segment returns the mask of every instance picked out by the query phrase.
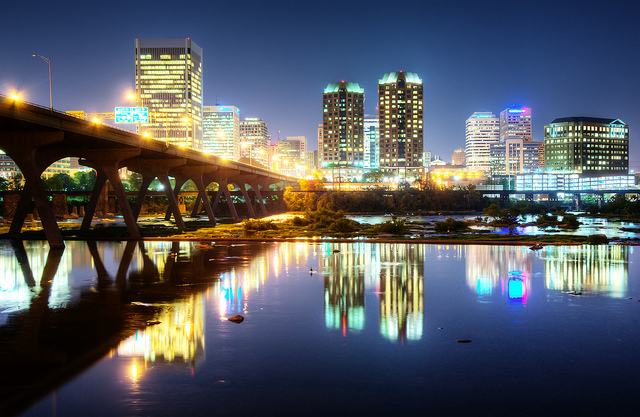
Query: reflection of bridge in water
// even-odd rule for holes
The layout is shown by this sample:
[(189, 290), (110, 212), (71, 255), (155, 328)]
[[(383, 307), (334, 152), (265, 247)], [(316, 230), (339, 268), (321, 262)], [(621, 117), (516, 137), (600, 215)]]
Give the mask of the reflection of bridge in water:
[[(14, 239), (19, 236), (27, 214), (29, 203), (33, 199), (48, 241), (52, 247), (64, 247), (61, 233), (41, 179), (42, 172), (57, 160), (68, 157), (78, 157), (81, 164), (95, 169), (97, 173), (96, 183), (86, 210), (82, 228), (86, 229), (90, 227), (101, 192), (107, 181), (111, 184), (130, 236), (134, 238), (140, 238), (137, 222), (141, 207), (150, 184), (156, 177), (162, 183), (169, 201), (168, 218), (172, 213), (179, 229), (185, 227), (179, 208), (177, 197), (181, 187), (190, 179), (194, 182), (198, 190), (194, 211), (202, 204), (210, 222), (215, 225), (214, 209), (224, 195), (232, 217), (239, 218), (228, 187), (231, 183), (238, 188), (243, 196), (250, 217), (257, 217), (249, 192), (251, 190), (263, 215), (267, 215), (267, 208), (261, 192), (269, 190), (275, 184), (283, 185), (296, 183), (297, 179), (238, 162), (226, 161), (218, 157), (152, 140), (128, 131), (79, 119), (59, 112), (0, 96), (0, 147), (19, 167), (26, 182), (20, 197), (8, 235)], [(129, 204), (118, 170), (125, 167), (142, 175), (143, 179), (134, 207)], [(208, 197), (206, 186), (214, 182), (218, 184), (218, 190), (211, 203)], [(175, 188), (170, 187), (169, 177), (175, 178)]]
[[(205, 359), (205, 295), (204, 290), (219, 284), (222, 277), (229, 272), (247, 267), (250, 254), (260, 257), (263, 246), (208, 245), (205, 250), (198, 250), (192, 242), (153, 242), (131, 241), (124, 243), (69, 242), (68, 247), (44, 251), (42, 242), (11, 241), (13, 247), (3, 247), (4, 252), (0, 258), (0, 266), (5, 272), (0, 281), (0, 303), (5, 321), (0, 321), (0, 355), (3, 359), (0, 369), (0, 414), (12, 414), (52, 388), (51, 382), (41, 385), (41, 381), (63, 380), (81, 371), (110, 352), (137, 360), (136, 372), (142, 372), (146, 363), (156, 361), (183, 363), (194, 368)], [(126, 339), (115, 349), (119, 341), (137, 329), (137, 339)], [(151, 319), (160, 323), (148, 327)]]

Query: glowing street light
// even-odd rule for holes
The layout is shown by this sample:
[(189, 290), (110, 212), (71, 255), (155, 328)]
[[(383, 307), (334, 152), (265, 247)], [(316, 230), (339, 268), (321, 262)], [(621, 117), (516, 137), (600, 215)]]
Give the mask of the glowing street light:
[(50, 100), (50, 111), (54, 110), (53, 109), (52, 100), (52, 91), (51, 72), (51, 60), (38, 54), (32, 54), (33, 57), (39, 57), (43, 60), (48, 64), (49, 72), (49, 80)]

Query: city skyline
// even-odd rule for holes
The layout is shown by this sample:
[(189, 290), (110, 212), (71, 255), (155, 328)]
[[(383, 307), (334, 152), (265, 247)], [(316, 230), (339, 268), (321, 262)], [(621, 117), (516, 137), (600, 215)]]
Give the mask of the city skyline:
[[(424, 84), (424, 150), (448, 159), (454, 150), (465, 145), (465, 120), (475, 112), (497, 112), (512, 105), (533, 108), (533, 141), (543, 141), (543, 127), (557, 118), (574, 117), (619, 118), (630, 126), (630, 169), (640, 171), (640, 4), (636, 1), (586, 2), (567, 1), (539, 2), (536, 6), (500, 1), (473, 2), (455, 1), (407, 2), (399, 15), (405, 21), (401, 26), (386, 22), (388, 2), (183, 2), (179, 10), (167, 6), (169, 2), (44, 2), (0, 0), (0, 93), (6, 95), (16, 90), (28, 101), (49, 107), (47, 65), (31, 54), (38, 54), (51, 59), (54, 109), (108, 112), (117, 106), (130, 105), (124, 96), (135, 89), (134, 46), (135, 38), (190, 38), (203, 49), (203, 105), (231, 105), (241, 109), (241, 118), (256, 117), (266, 121), (273, 141), (290, 136), (307, 136), (310, 149), (316, 149), (317, 125), (322, 122), (322, 92), (327, 84), (342, 79), (357, 83), (365, 90), (365, 114), (377, 114), (377, 81), (386, 73), (402, 70), (419, 74)], [(358, 25), (348, 24), (354, 16), (358, 17)]]

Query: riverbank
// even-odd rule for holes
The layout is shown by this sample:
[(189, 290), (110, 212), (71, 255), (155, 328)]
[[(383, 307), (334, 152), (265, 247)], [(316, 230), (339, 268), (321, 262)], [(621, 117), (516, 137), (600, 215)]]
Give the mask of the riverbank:
[[(336, 232), (321, 228), (316, 229), (290, 224), (288, 220), (303, 213), (288, 213), (253, 221), (254, 226), (248, 226), (247, 222), (219, 224), (212, 228), (208, 222), (200, 220), (188, 220), (184, 230), (178, 230), (174, 224), (159, 217), (142, 219), (139, 224), (142, 240), (155, 241), (190, 241), (197, 242), (230, 241), (260, 242), (269, 241), (278, 242), (305, 241), (310, 243), (331, 242), (335, 243), (350, 242), (444, 244), (504, 245), (580, 245), (594, 243), (594, 237), (556, 232), (536, 235), (506, 234), (491, 233), (486, 229), (473, 229), (459, 233), (439, 234), (434, 232), (434, 221), (412, 221), (410, 217), (406, 218), (406, 229), (404, 233), (396, 234), (376, 232), (375, 225), (358, 224), (358, 229), (351, 232)], [(81, 219), (60, 224), (64, 240), (115, 241), (137, 240), (129, 238), (121, 217), (98, 219), (91, 230), (80, 230)], [(45, 240), (44, 231), (35, 224), (23, 229), (22, 240)], [(623, 238), (599, 239), (598, 243), (614, 243), (628, 245), (640, 245), (640, 238)], [(0, 238), (7, 238), (8, 226), (4, 226), (0, 231)], [(262, 230), (251, 230), (256, 225), (272, 225)], [(388, 223), (393, 218), (388, 215)], [(448, 216), (438, 216), (443, 220)]]

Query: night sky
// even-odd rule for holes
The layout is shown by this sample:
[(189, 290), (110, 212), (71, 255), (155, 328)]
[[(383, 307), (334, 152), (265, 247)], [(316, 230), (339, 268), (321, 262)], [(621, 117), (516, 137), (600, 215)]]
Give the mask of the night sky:
[(365, 91), (365, 113), (377, 114), (377, 82), (387, 72), (402, 70), (419, 74), (424, 83), (425, 148), (449, 161), (453, 150), (464, 146), (464, 121), (475, 111), (499, 112), (510, 105), (532, 107), (534, 140), (543, 141), (543, 126), (560, 117), (581, 116), (619, 118), (630, 126), (630, 168), (640, 171), (640, 1), (454, 1), (258, 1), (58, 1), (0, 0), (0, 95), (18, 91), (25, 100), (49, 107), (47, 63), (31, 56), (35, 52), (51, 59), (54, 109), (112, 113), (114, 107), (131, 105), (125, 94), (134, 89), (134, 38), (190, 38), (203, 48), (204, 105), (233, 105), (241, 109), (241, 117), (260, 117), (268, 123), (273, 142), (279, 137), (306, 135), (310, 149), (317, 149), (317, 126), (322, 120), (322, 92), (328, 83), (343, 81), (358, 82)]

